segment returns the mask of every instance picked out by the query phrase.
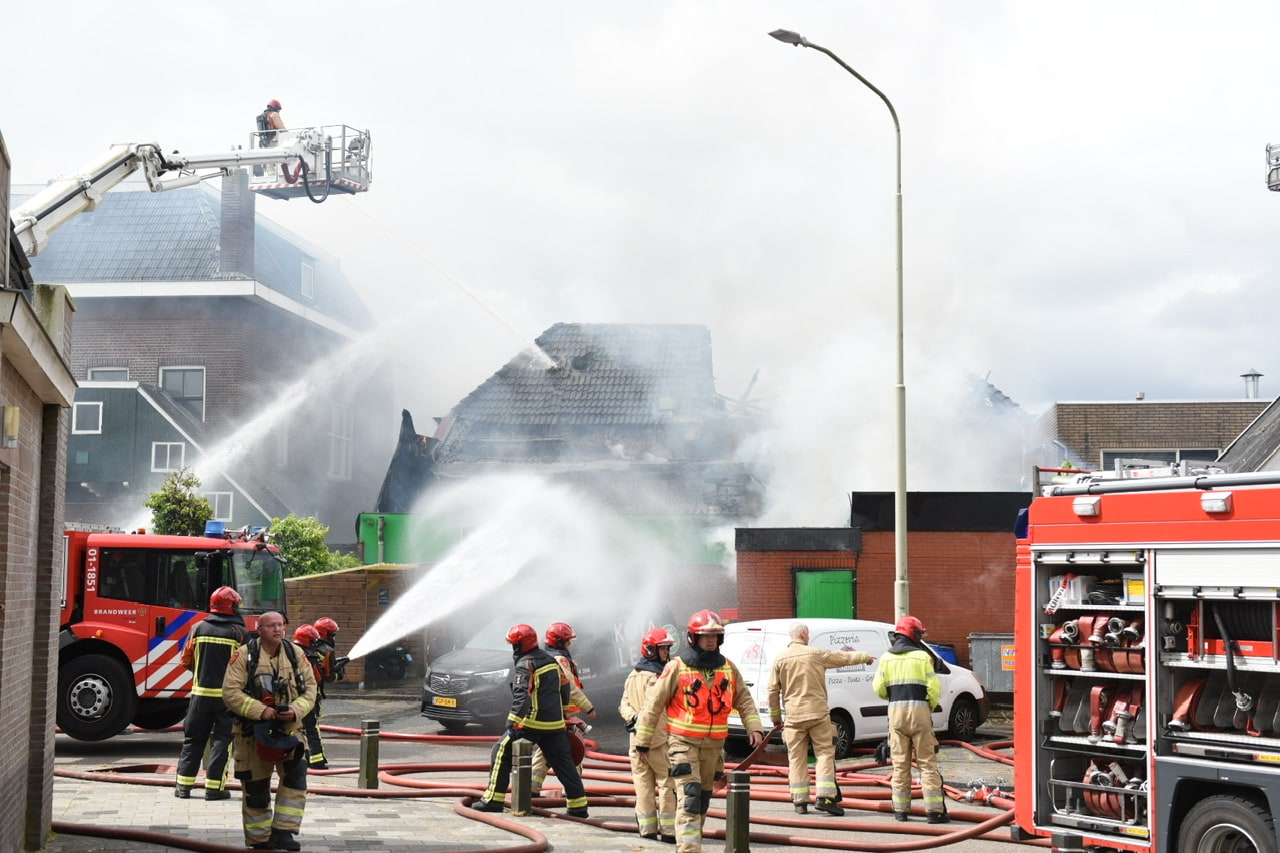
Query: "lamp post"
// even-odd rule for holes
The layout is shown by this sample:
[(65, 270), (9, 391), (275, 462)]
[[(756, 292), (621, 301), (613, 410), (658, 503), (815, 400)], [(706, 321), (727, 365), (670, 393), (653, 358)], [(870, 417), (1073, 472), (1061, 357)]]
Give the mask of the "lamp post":
[(885, 103), (893, 120), (896, 146), (896, 327), (895, 350), (896, 364), (895, 403), (896, 462), (895, 485), (895, 575), (894, 598), (895, 619), (906, 614), (910, 609), (907, 557), (906, 464), (906, 422), (903, 334), (903, 271), (901, 130), (896, 111), (886, 95), (833, 52), (809, 41), (799, 34), (791, 31), (779, 29), (768, 34), (781, 42), (816, 50), (826, 55), (873, 92)]

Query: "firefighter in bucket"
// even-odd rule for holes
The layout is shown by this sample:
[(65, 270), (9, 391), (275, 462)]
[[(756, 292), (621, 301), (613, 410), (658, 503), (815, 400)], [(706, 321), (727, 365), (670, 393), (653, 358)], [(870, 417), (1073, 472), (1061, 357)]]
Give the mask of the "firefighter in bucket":
[[(234, 733), (235, 776), (242, 784), (242, 819), (246, 846), (255, 849), (300, 851), (301, 845), (292, 837), (299, 831), (306, 805), (307, 773), (307, 751), (300, 738), (303, 720), (316, 705), (318, 684), (303, 649), (286, 639), (285, 619), (279, 612), (267, 612), (257, 622), (259, 636), (236, 650), (228, 666), (223, 686), (223, 700), (235, 718)], [(271, 796), (271, 777), (274, 770), (280, 776), (273, 814)]]
[(700, 610), (690, 618), (687, 628), (688, 647), (668, 663), (647, 695), (644, 709), (636, 722), (635, 737), (639, 752), (648, 749), (638, 744), (649, 743), (664, 718), (668, 734), (668, 759), (680, 806), (676, 816), (677, 850), (683, 853), (701, 852), (702, 830), (716, 781), (723, 776), (724, 760), (723, 747), (728, 734), (728, 715), (735, 710), (748, 732), (752, 748), (761, 744), (765, 738), (757, 708), (738, 668), (718, 651), (724, 640), (724, 625), (716, 611)]

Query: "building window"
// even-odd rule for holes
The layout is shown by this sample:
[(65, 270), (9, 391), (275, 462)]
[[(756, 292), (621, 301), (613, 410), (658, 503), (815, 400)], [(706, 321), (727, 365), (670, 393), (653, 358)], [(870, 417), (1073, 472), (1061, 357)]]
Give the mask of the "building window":
[(73, 403), (72, 416), (72, 434), (102, 434), (102, 420), (103, 402), (98, 402), (81, 402)]
[(88, 369), (88, 381), (112, 382), (129, 381), (129, 373), (128, 368), (114, 367), (99, 367)]
[(1101, 471), (1115, 471), (1117, 460), (1133, 460), (1145, 463), (1156, 463), (1164, 465), (1176, 465), (1183, 462), (1191, 464), (1214, 462), (1219, 456), (1221, 451), (1211, 448), (1186, 448), (1182, 449), (1136, 449), (1103, 451), (1101, 458), (1102, 462)]
[(209, 501), (213, 509), (213, 520), (228, 522), (232, 521), (233, 511), (233, 492), (225, 492), (215, 491), (213, 492), (205, 492), (203, 496)]
[(152, 460), (151, 471), (157, 473), (165, 473), (180, 470), (185, 464), (185, 442), (152, 442)]
[(311, 261), (307, 260), (302, 262), (301, 271), (301, 293), (302, 297), (309, 300), (313, 300), (315, 295), (315, 270), (314, 265)]
[(353, 414), (349, 406), (334, 406), (331, 411), (329, 437), (329, 479), (350, 480), (351, 476), (353, 444)]
[(168, 395), (200, 421), (204, 421), (205, 381), (205, 367), (184, 367), (180, 366), (160, 368), (160, 386)]

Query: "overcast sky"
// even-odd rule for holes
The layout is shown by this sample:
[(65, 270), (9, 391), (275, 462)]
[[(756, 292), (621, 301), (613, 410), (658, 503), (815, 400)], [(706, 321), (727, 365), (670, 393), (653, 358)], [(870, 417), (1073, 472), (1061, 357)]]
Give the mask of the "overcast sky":
[(883, 102), (824, 55), (770, 40), (768, 31), (788, 27), (835, 52), (888, 95), (902, 120), (907, 384), (913, 442), (954, 387), (957, 370), (986, 377), (1032, 414), (1059, 400), (1243, 398), (1242, 372), (1258, 369), (1265, 398), (1280, 390), (1280, 340), (1266, 318), (1277, 315), (1280, 195), (1266, 191), (1265, 145), (1280, 138), (1275, 3), (1103, 2), (650, 2), (254, 3), (219, 0), (128, 14), (104, 3), (23, 3), (8, 11), (0, 121), (18, 183), (38, 183), (76, 170), (116, 142), (153, 141), (192, 154), (244, 144), (266, 99), (281, 99), (289, 127), (344, 122), (373, 132), (374, 184), (369, 194), (314, 204), (260, 200), (258, 211), (336, 255), (377, 316), (409, 322), (416, 379), (403, 400), (424, 428), (553, 322), (692, 321), (711, 328), (718, 390), (736, 399), (760, 369), (753, 396), (778, 401), (798, 392), (831, 397), (843, 418), (888, 426), (893, 380), (894, 128)]

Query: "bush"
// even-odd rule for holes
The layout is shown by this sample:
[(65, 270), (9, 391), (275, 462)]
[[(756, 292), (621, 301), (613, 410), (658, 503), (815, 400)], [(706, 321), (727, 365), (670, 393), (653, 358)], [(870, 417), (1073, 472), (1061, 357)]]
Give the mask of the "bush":
[(284, 518), (273, 518), (269, 530), (272, 544), (276, 545), (286, 561), (286, 577), (295, 577), (333, 571), (359, 565), (359, 560), (353, 555), (345, 555), (328, 549), (324, 541), (330, 529), (313, 517), (298, 517), (291, 514)]
[(204, 534), (205, 524), (213, 517), (213, 508), (207, 499), (196, 494), (196, 490), (200, 487), (201, 481), (190, 468), (183, 468), (166, 474), (159, 490), (150, 494), (144, 504), (152, 513), (152, 530), (155, 534), (200, 536)]

